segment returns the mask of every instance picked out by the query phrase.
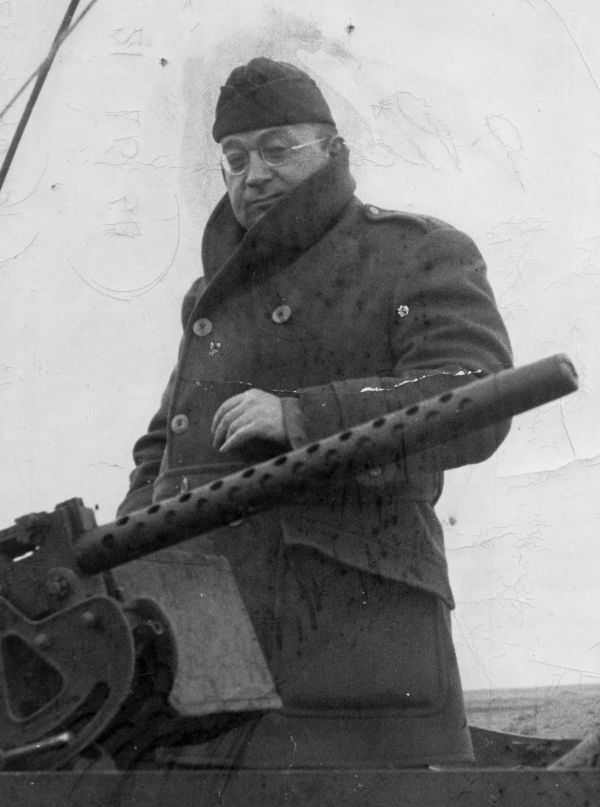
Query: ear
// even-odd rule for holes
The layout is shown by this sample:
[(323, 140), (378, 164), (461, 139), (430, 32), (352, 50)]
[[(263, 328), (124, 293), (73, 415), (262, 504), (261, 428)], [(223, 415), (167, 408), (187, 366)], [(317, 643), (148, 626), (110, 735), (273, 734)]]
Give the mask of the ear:
[(330, 156), (336, 156), (340, 155), (343, 151), (345, 147), (344, 139), (341, 136), (337, 135), (332, 138), (332, 139), (328, 145), (328, 151)]

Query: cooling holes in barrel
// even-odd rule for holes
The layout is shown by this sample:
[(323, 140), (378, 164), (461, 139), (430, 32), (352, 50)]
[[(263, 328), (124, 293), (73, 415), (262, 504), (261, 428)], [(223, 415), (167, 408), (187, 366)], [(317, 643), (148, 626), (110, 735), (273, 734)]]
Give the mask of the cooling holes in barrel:
[(114, 549), (115, 543), (115, 539), (114, 535), (109, 533), (103, 536), (101, 541), (103, 549), (110, 550)]

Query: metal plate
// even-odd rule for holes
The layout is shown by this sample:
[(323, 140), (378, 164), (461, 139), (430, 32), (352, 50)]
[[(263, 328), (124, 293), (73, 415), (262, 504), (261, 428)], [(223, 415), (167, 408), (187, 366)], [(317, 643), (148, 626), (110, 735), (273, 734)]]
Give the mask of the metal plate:
[(177, 650), (177, 667), (170, 702), (181, 716), (198, 716), (219, 712), (274, 709), (282, 706), (248, 615), (240, 597), (228, 562), (224, 557), (195, 555), (190, 559), (175, 551), (165, 551), (146, 559), (134, 562), (114, 570), (113, 576), (127, 599), (148, 598), (154, 600), (168, 620)]

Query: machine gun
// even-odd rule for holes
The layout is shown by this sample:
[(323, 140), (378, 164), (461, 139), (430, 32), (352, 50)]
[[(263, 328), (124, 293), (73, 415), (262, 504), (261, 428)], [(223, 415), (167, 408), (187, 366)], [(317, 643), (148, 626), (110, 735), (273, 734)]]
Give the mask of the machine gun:
[[(162, 598), (150, 598), (133, 573), (120, 579), (117, 586), (109, 570), (264, 510), (290, 495), (335, 474), (361, 474), (390, 463), (402, 468), (408, 455), (425, 451), (570, 393), (578, 387), (576, 373), (566, 357), (557, 355), (514, 370), (506, 370), (269, 460), (101, 526), (96, 525), (93, 512), (77, 498), (58, 505), (54, 511), (25, 515), (0, 533), (0, 759), (5, 769), (20, 770), (63, 767), (97, 740), (123, 761), (143, 741), (157, 743), (176, 732), (208, 735), (253, 710), (277, 709), (280, 702), (225, 559), (213, 557), (187, 567), (155, 564), (155, 590), (163, 592)], [(178, 589), (182, 576), (191, 575), (193, 584)]]

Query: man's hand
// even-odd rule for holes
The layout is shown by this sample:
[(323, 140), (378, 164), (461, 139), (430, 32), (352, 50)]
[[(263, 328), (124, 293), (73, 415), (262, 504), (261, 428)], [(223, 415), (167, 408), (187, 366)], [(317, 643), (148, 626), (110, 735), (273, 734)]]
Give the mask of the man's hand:
[(228, 399), (218, 408), (213, 419), (211, 430), (214, 447), (221, 452), (234, 451), (244, 446), (249, 440), (259, 438), (279, 442), (283, 445), (288, 441), (284, 424), (282, 404), (279, 397), (258, 389), (251, 389)]

